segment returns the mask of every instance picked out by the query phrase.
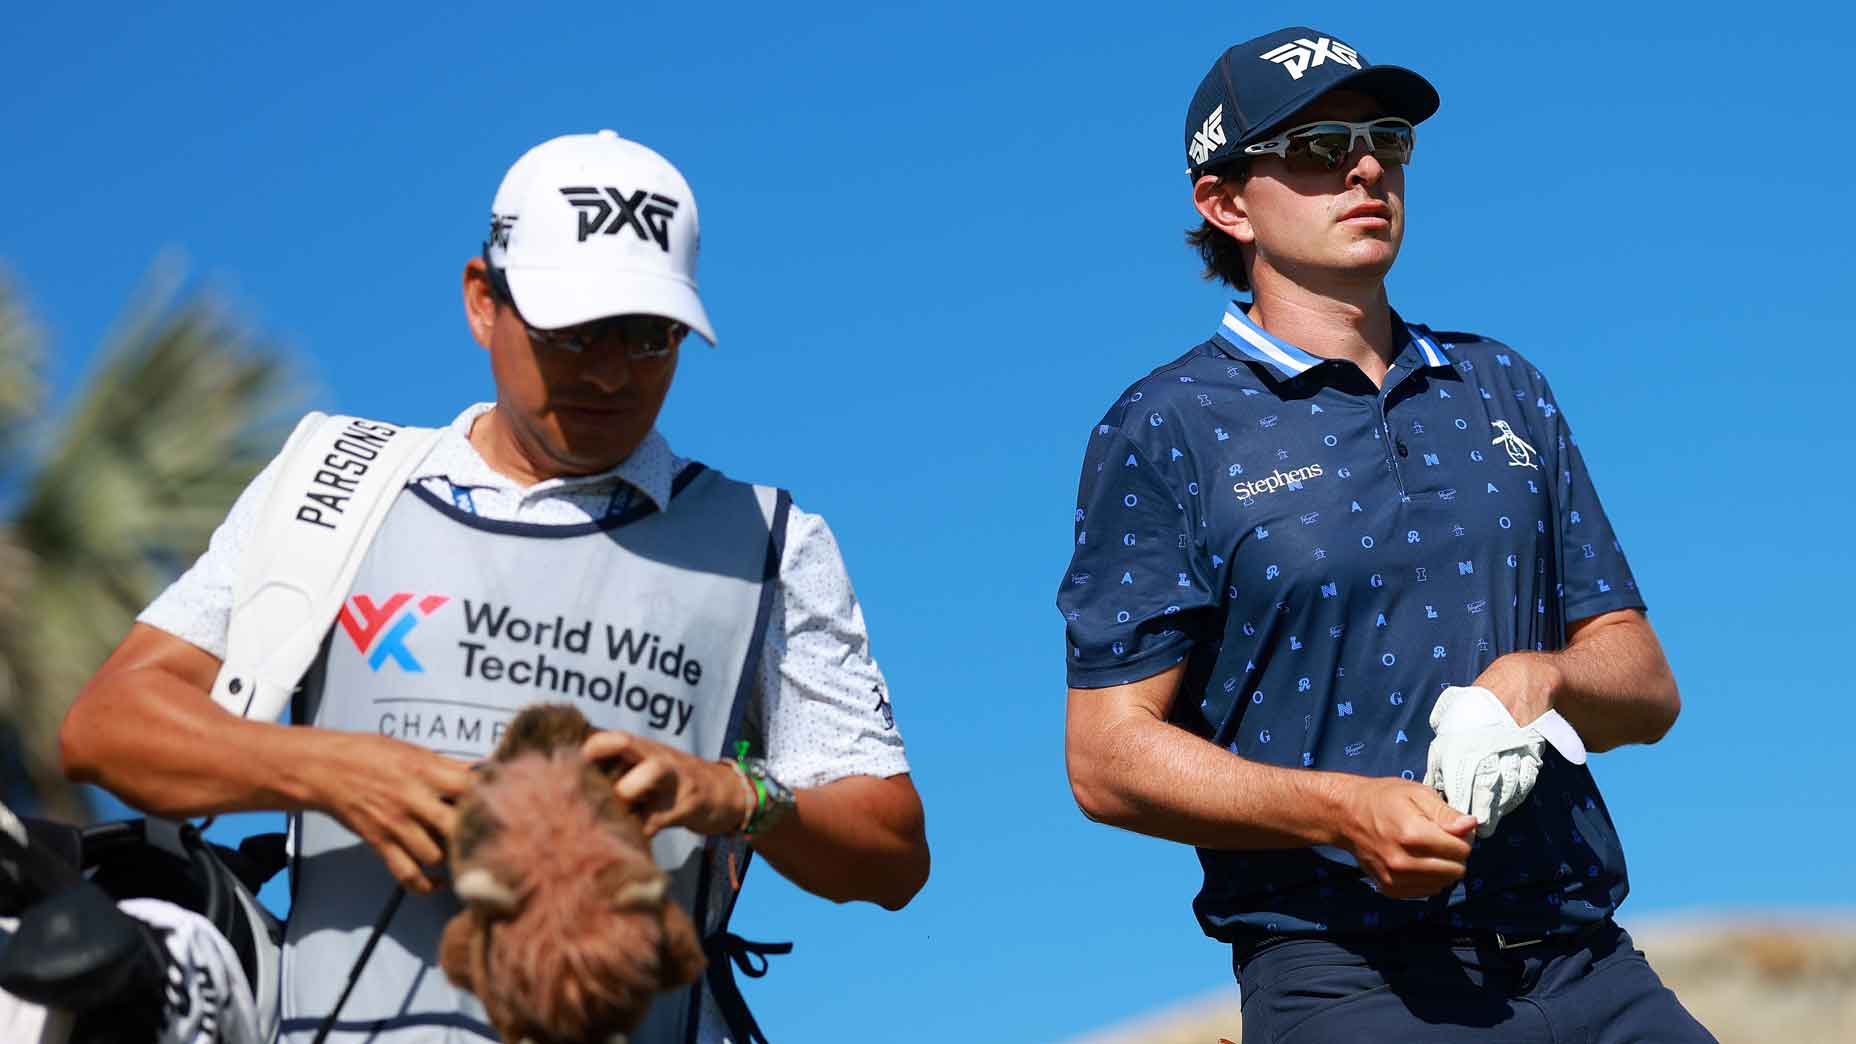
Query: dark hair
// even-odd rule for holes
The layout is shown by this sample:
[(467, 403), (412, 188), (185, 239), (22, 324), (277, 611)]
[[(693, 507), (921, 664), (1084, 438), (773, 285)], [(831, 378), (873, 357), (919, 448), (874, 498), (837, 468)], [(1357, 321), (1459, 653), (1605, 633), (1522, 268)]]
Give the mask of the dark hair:
[[(1203, 219), (1197, 228), (1188, 229), (1185, 237), (1188, 244), (1197, 250), (1204, 266), (1201, 276), (1207, 280), (1218, 279), (1240, 292), (1249, 292), (1250, 286), (1240, 244), (1225, 232)], [(1205, 170), (1202, 174), (1236, 182), (1240, 187), (1250, 174), (1248, 162), (1239, 161), (1219, 168)]]

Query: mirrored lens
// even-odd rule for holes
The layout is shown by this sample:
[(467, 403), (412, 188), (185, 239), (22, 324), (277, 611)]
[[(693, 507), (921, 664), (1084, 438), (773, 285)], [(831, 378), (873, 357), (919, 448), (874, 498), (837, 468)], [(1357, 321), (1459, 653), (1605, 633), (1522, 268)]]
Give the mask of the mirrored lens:
[(1368, 132), (1374, 154), (1383, 162), (1396, 162), (1401, 164), (1409, 162), (1413, 148), (1415, 135), (1413, 129), (1403, 121), (1381, 121), (1371, 125)]
[[(1300, 128), (1288, 135), (1284, 157), (1296, 169), (1330, 171), (1338, 169), (1351, 153), (1355, 139), (1354, 126), (1339, 122), (1315, 124)], [(1376, 158), (1384, 165), (1409, 163), (1414, 141), (1414, 130), (1403, 120), (1383, 120), (1365, 126), (1362, 132)]]
[(1314, 124), (1289, 135), (1284, 159), (1290, 164), (1327, 170), (1337, 169), (1350, 150), (1352, 131), (1346, 124)]

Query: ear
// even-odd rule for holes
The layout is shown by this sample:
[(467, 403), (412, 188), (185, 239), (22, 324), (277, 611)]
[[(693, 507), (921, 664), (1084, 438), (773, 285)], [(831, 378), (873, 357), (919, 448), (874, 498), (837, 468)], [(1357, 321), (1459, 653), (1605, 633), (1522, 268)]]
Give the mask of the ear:
[(497, 877), (487, 866), (479, 865), (465, 871), (454, 879), (453, 888), (460, 901), (493, 917), (512, 917), (521, 908), (521, 895), (516, 889)]
[(511, 720), (493, 756), (496, 761), (506, 761), (525, 751), (534, 751), (546, 755), (563, 748), (577, 750), (595, 730), (579, 710), (569, 705), (553, 704), (537, 704), (524, 708)]
[(650, 876), (629, 881), (619, 886), (610, 897), (611, 908), (619, 911), (655, 909), (663, 905), (668, 889), (669, 877), (661, 872)]
[(1208, 175), (1199, 178), (1193, 187), (1194, 206), (1206, 221), (1242, 244), (1248, 245), (1254, 243), (1255, 237), (1243, 195), (1243, 186), (1236, 178), (1221, 178)]
[(577, 749), (596, 731), (588, 719), (576, 708), (569, 705), (557, 705), (552, 713), (553, 727), (556, 731), (556, 745)]
[(498, 303), (491, 291), (485, 263), (481, 257), (472, 257), (463, 269), (462, 288), (467, 323), (475, 340), (486, 349), (490, 348), (498, 310)]
[[(501, 827), (476, 792), (470, 791), (459, 805), (447, 847), (450, 864), (454, 874), (464, 871), (476, 856), (480, 847), (490, 841)], [(474, 786), (482, 786), (493, 782), (493, 772), (486, 767), (480, 770)]]
[(670, 879), (668, 875), (649, 861), (649, 855), (641, 852), (636, 858), (609, 864), (596, 872), (596, 886), (599, 893), (605, 896), (610, 909), (620, 912), (653, 911), (665, 905), (669, 890)]

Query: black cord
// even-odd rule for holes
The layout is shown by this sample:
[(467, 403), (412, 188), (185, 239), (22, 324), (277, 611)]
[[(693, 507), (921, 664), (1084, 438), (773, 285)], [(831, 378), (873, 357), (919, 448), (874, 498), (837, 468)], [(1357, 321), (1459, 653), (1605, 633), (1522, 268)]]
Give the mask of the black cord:
[(706, 977), (711, 993), (729, 1029), (742, 1044), (770, 1044), (749, 1009), (729, 968), (730, 961), (744, 974), (752, 978), (764, 977), (768, 969), (768, 956), (791, 953), (794, 945), (790, 942), (766, 943), (749, 941), (725, 929), (703, 940), (703, 947), (709, 962)]
[(370, 936), (351, 968), (347, 982), (339, 998), (324, 1020), (313, 1040), (313, 1044), (323, 1044), (335, 1025), (341, 1010), (358, 982), (361, 972), (406, 894), (404, 886), (397, 886), (377, 918)]

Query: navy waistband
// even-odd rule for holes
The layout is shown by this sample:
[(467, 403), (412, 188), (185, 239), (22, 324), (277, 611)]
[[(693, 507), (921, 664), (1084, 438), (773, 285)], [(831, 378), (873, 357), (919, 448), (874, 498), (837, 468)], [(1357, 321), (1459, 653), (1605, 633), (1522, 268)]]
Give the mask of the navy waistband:
[(1318, 940), (1352, 950), (1382, 950), (1415, 947), (1473, 950), (1483, 953), (1510, 953), (1523, 957), (1534, 952), (1565, 951), (1589, 945), (1621, 932), (1613, 919), (1607, 919), (1586, 924), (1567, 925), (1548, 931), (1467, 930), (1459, 927), (1416, 925), (1400, 930), (1376, 933), (1306, 933), (1279, 935), (1256, 934), (1235, 940), (1232, 945), (1234, 962), (1242, 964), (1275, 945), (1296, 940)]

